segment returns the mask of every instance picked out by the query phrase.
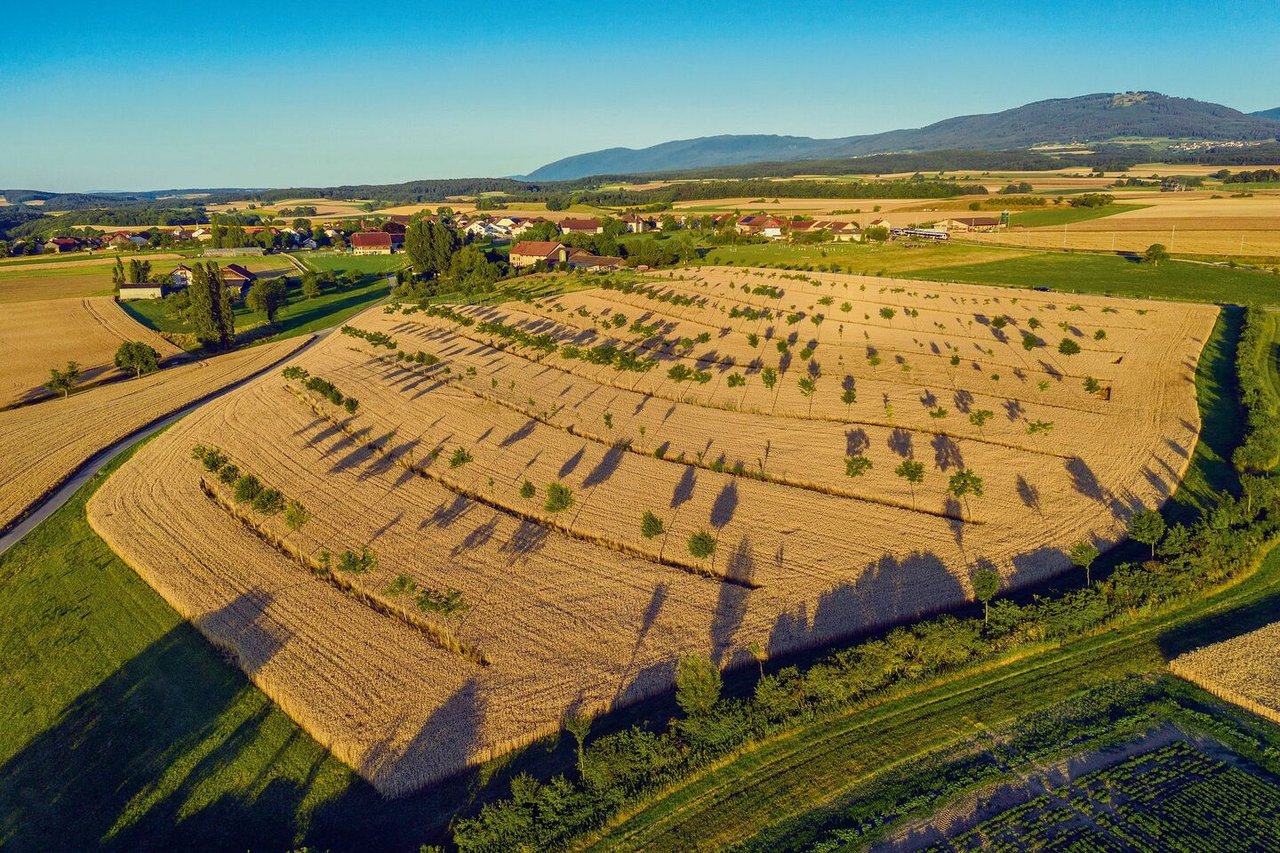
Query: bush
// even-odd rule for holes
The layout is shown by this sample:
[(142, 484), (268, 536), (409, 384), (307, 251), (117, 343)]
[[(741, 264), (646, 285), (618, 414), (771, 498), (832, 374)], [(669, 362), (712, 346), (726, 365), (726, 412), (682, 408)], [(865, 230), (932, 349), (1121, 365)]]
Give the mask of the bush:
[(537, 488), (531, 481), (526, 479), (521, 486), (519, 494), (523, 499), (531, 499), (536, 496)]
[(285, 508), (285, 523), (293, 530), (298, 530), (309, 521), (311, 514), (301, 503), (296, 500), (290, 500)]
[(234, 464), (228, 463), (222, 467), (218, 473), (219, 479), (223, 484), (229, 485), (233, 485), (240, 476), (239, 468)]
[(235, 484), (234, 491), (234, 497), (236, 501), (241, 503), (253, 501), (263, 489), (261, 482), (252, 474), (247, 474), (238, 478)]
[(464, 448), (460, 446), (455, 449), (450, 459), (449, 464), (450, 468), (457, 468), (473, 461), (473, 456)]
[(1078, 354), (1081, 350), (1080, 346), (1074, 341), (1069, 338), (1063, 338), (1059, 345), (1058, 349), (1059, 353), (1068, 356)]
[(714, 553), (716, 546), (716, 542), (711, 533), (705, 530), (701, 530), (689, 536), (688, 545), (688, 549), (691, 555), (699, 559), (703, 559), (709, 557)]
[(273, 488), (262, 488), (252, 499), (253, 510), (265, 515), (274, 515), (284, 510), (284, 497), (279, 491)]
[(366, 547), (358, 554), (350, 550), (343, 551), (339, 556), (336, 568), (340, 571), (359, 574), (366, 573), (376, 568), (378, 564), (375, 555)]
[(551, 513), (558, 513), (566, 510), (573, 506), (574, 500), (572, 489), (558, 482), (551, 482), (546, 488), (546, 496), (543, 509)]

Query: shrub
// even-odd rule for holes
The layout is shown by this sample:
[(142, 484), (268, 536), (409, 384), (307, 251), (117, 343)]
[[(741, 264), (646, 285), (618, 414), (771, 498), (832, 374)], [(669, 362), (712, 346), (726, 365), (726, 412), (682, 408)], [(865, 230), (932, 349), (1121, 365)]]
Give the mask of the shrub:
[(657, 515), (650, 511), (646, 511), (643, 516), (641, 522), (641, 531), (643, 536), (649, 540), (663, 534), (665, 531), (665, 526), (663, 522)]
[(812, 396), (816, 389), (816, 382), (812, 377), (806, 376), (798, 379), (798, 386), (801, 394), (806, 397)]
[(727, 381), (728, 387), (738, 387), (746, 385), (746, 379), (741, 373), (735, 372), (728, 377)]
[(366, 573), (376, 568), (378, 564), (375, 555), (366, 547), (358, 554), (350, 550), (343, 551), (339, 556), (336, 567), (340, 571), (361, 574)]
[(691, 555), (699, 559), (703, 559), (710, 556), (714, 553), (716, 546), (715, 540), (711, 533), (705, 530), (701, 530), (689, 536), (688, 545), (688, 549)]
[(1063, 338), (1059, 345), (1058, 349), (1059, 353), (1068, 356), (1078, 354), (1081, 350), (1080, 346), (1074, 341), (1069, 338)]
[(551, 482), (546, 488), (546, 498), (544, 504), (544, 508), (547, 512), (556, 513), (566, 510), (573, 506), (574, 500), (572, 489), (558, 482)]
[(537, 488), (531, 481), (526, 479), (521, 486), (520, 491), (520, 496), (525, 499), (531, 499), (536, 496)]
[(254, 510), (265, 515), (273, 515), (282, 511), (285, 506), (284, 497), (279, 491), (273, 488), (264, 488), (252, 498), (252, 505)]
[(310, 512), (297, 500), (290, 500), (284, 510), (284, 519), (287, 525), (293, 530), (298, 530), (310, 520), (311, 516)]
[(443, 591), (429, 588), (422, 590), (416, 600), (417, 607), (426, 612), (435, 612), (447, 617), (463, 613), (470, 608), (461, 591), (450, 587)]
[(1095, 394), (1100, 390), (1101, 386), (1098, 380), (1092, 377), (1086, 377), (1083, 381), (1083, 386), (1086, 391), (1091, 394)]
[(871, 460), (861, 455), (846, 456), (846, 476), (853, 478), (859, 477), (863, 475), (873, 467)]
[(777, 371), (773, 368), (767, 367), (762, 370), (761, 379), (766, 388), (771, 389), (775, 386), (778, 378)]
[(298, 366), (288, 366), (282, 370), (282, 374), (286, 379), (299, 380), (304, 380), (308, 378), (309, 374), (307, 370)]
[(345, 397), (342, 404), (344, 409), (350, 414), (354, 414), (358, 408), (360, 402), (356, 399), (351, 397)]
[(473, 456), (463, 447), (459, 446), (455, 450), (450, 459), (449, 464), (450, 468), (457, 468), (470, 462), (473, 461)]
[(237, 478), (234, 489), (234, 497), (237, 502), (246, 502), (253, 501), (263, 489), (261, 482), (252, 474), (247, 474)]
[(229, 463), (223, 466), (218, 473), (219, 480), (226, 485), (233, 485), (240, 476), (240, 469), (234, 464)]
[(879, 315), (886, 320), (891, 320), (895, 315), (895, 310), (887, 306), (881, 308), (879, 311)]

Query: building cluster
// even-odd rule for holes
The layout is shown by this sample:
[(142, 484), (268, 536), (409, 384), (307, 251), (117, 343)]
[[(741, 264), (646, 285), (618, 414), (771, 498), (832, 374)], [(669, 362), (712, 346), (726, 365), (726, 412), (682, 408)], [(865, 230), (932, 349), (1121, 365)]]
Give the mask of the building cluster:
[[(159, 299), (170, 293), (189, 288), (192, 282), (192, 270), (185, 265), (180, 265), (169, 274), (167, 282), (149, 282), (120, 285), (118, 298), (123, 301), (142, 299)], [(238, 291), (238, 297), (243, 300), (252, 285), (258, 279), (258, 275), (237, 263), (230, 263), (220, 267), (225, 285)]]

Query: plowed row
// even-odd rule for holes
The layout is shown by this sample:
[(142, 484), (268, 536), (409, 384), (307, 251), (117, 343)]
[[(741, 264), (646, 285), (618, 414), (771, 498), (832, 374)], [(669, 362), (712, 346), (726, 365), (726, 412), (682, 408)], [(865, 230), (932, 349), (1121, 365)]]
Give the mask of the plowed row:
[[(658, 359), (648, 372), (623, 371), (519, 344), (444, 316), (371, 310), (351, 324), (395, 339), (393, 349), (334, 334), (292, 362), (360, 401), (353, 413), (275, 371), (188, 417), (141, 451), (100, 489), (90, 506), (91, 523), (151, 584), (216, 642), (234, 650), (253, 679), (324, 743), (388, 794), (406, 792), (557, 728), (567, 710), (601, 710), (669, 688), (674, 662), (682, 653), (709, 652), (723, 665), (750, 662), (752, 645), (778, 655), (963, 602), (974, 566), (992, 564), (1010, 586), (1036, 581), (1067, 566), (1064, 550), (1080, 538), (1115, 541), (1133, 508), (1158, 504), (1181, 476), (1199, 428), (1192, 374), (1217, 309), (1081, 297), (1076, 308), (1041, 295), (844, 276), (799, 280), (711, 268), (651, 283), (695, 300), (683, 307), (636, 293), (596, 290), (461, 312), (587, 347), (609, 342)], [(281, 517), (227, 510), (229, 486), (210, 499), (209, 475), (190, 454), (195, 444), (219, 447), (239, 468), (305, 505), (311, 516), (295, 530)], [(1032, 318), (1081, 342), (1079, 355), (1023, 351), (1020, 332)], [(458, 591), (469, 608), (455, 616), (417, 609), (403, 588)], [(315, 569), (341, 552), (376, 554), (376, 567), (328, 582)], [(817, 340), (810, 363), (784, 365), (774, 341), (798, 329)], [(728, 317), (740, 305), (827, 315), (822, 324)], [(985, 494), (962, 501), (947, 492), (948, 477), (962, 469), (981, 476)], [(572, 489), (572, 506), (556, 512), (544, 502), (552, 482)], [(675, 382), (667, 373), (677, 363), (712, 373), (708, 382)], [(905, 458), (921, 462), (925, 479), (914, 487), (893, 472)], [(716, 541), (712, 555), (695, 557), (688, 540), (703, 531)], [(743, 296), (742, 282), (782, 287), (780, 297)], [(646, 511), (663, 520), (664, 533), (646, 538), (639, 522)], [(850, 454), (871, 460), (869, 472), (846, 476)], [(396, 351), (436, 355), (431, 367), (398, 357)], [(1082, 375), (1097, 377), (1110, 394), (1084, 392)], [(398, 607), (436, 627), (427, 632), (395, 614)], [(465, 656), (437, 639), (446, 634), (477, 654)], [(817, 374), (814, 394), (802, 394), (797, 378)], [(773, 390), (762, 383), (765, 365), (781, 373)], [(977, 426), (967, 414), (986, 409), (993, 417)], [(979, 368), (949, 363), (958, 350)], [(868, 345), (883, 355), (877, 367), (867, 362)], [(1050, 431), (1027, 432), (1036, 421), (1053, 422)], [(840, 399), (846, 376), (857, 400)]]

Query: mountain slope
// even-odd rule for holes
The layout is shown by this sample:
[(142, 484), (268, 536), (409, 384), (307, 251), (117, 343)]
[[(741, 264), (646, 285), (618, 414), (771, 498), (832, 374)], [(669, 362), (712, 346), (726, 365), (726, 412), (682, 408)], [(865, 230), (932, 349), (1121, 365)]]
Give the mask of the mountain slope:
[(1249, 115), (1253, 117), (1271, 120), (1280, 121), (1280, 107), (1249, 113)]
[(1148, 92), (1131, 93), (1105, 93), (1041, 101), (996, 113), (953, 117), (922, 128), (832, 139), (757, 135), (726, 135), (674, 141), (641, 149), (615, 148), (567, 157), (538, 168), (527, 177), (532, 180), (566, 180), (590, 175), (667, 171), (758, 162), (847, 157), (878, 153), (948, 149), (995, 150), (1025, 148), (1040, 144), (1096, 142), (1123, 137), (1237, 140), (1275, 139), (1280, 135), (1280, 122), (1211, 103)]

